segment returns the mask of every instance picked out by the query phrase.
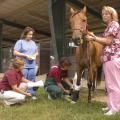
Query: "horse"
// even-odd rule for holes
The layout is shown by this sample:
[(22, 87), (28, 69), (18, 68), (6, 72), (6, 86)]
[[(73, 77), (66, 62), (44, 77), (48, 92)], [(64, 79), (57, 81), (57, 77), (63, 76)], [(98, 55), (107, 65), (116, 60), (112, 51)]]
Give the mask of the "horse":
[(72, 32), (72, 41), (77, 45), (75, 54), (76, 60), (76, 65), (77, 79), (75, 87), (75, 90), (73, 91), (72, 100), (73, 103), (76, 103), (79, 98), (79, 95), (81, 83), (81, 78), (82, 72), (86, 67), (88, 70), (87, 78), (88, 94), (88, 103), (92, 102), (91, 101), (91, 91), (95, 89), (95, 81), (97, 85), (98, 82), (99, 84), (101, 80), (102, 68), (102, 64), (100, 58), (102, 51), (102, 45), (94, 41), (87, 41), (86, 36), (87, 35), (93, 35), (93, 33), (88, 31), (87, 26), (87, 20), (86, 11), (86, 7), (82, 8), (84, 9), (77, 11), (79, 10), (74, 10), (72, 7), (70, 10), (71, 14), (70, 19), (70, 24)]

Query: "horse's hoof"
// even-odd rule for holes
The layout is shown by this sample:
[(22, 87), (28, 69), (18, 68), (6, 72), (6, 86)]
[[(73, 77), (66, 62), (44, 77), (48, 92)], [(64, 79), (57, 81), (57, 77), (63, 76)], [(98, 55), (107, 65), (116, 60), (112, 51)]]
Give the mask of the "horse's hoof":
[(76, 104), (78, 102), (72, 101), (71, 100), (71, 104)]

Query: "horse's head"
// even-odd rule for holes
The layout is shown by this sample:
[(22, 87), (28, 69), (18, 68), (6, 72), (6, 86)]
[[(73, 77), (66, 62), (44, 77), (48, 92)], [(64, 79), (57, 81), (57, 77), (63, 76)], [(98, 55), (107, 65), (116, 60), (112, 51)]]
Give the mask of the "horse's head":
[(87, 22), (86, 11), (86, 7), (83, 8), (83, 9), (79, 11), (75, 10), (72, 8), (70, 10), (71, 14), (70, 19), (70, 23), (73, 34), (72, 35), (72, 39), (75, 40), (80, 40), (81, 39), (83, 34), (86, 33), (87, 29)]

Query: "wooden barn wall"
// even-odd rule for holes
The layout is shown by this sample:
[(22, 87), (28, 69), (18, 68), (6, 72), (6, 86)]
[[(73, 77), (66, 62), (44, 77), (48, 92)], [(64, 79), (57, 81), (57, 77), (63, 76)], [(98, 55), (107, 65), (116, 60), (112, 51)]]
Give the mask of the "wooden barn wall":
[(3, 71), (4, 72), (8, 69), (10, 64), (13, 57), (13, 47), (5, 47), (7, 48), (3, 48), (2, 53), (3, 57), (2, 62), (3, 67), (2, 65)]

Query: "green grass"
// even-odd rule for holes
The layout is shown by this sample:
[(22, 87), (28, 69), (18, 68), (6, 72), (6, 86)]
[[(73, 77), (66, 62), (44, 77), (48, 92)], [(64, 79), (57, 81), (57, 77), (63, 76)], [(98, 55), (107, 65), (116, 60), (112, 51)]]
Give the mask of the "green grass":
[[(51, 101), (47, 100), (47, 94), (45, 94), (43, 90), (40, 89), (38, 92), (40, 94), (39, 96), (39, 100), (35, 101), (29, 101), (20, 106), (16, 106), (18, 105), (8, 108), (2, 108), (4, 107), (0, 106), (0, 120), (120, 120), (120, 114), (110, 117), (106, 117), (104, 116), (102, 111), (100, 109), (106, 105), (103, 103), (92, 101), (92, 103), (88, 105), (87, 100), (86, 92), (87, 93), (86, 89), (82, 89), (81, 92), (82, 93), (79, 100), (77, 104), (73, 105), (69, 103), (69, 102), (62, 99)], [(104, 94), (103, 91), (99, 91), (99, 94), (102, 95)]]

